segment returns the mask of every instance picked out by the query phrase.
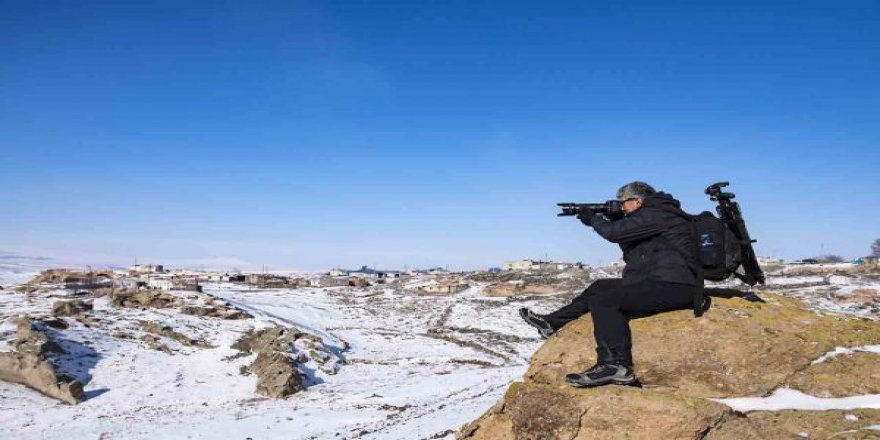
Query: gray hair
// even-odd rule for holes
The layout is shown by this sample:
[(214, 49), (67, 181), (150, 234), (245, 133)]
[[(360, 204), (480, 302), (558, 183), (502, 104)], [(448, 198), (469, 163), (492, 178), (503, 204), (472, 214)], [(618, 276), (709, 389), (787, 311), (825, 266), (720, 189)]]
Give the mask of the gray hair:
[(657, 193), (655, 189), (647, 183), (639, 181), (635, 181), (624, 185), (618, 190), (616, 195), (618, 200), (625, 200), (635, 198), (644, 199), (648, 196)]

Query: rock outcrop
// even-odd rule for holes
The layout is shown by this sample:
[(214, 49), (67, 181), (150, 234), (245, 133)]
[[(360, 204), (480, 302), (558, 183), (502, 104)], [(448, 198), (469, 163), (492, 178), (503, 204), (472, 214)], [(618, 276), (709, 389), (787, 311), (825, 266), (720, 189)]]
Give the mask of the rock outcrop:
[(293, 328), (277, 326), (249, 332), (233, 344), (232, 348), (247, 354), (256, 353), (258, 358), (246, 368), (247, 372), (255, 374), (257, 378), (256, 391), (260, 394), (275, 398), (283, 398), (302, 390), (305, 384), (296, 366), (297, 361), (292, 354), (293, 343), (304, 334)]
[(76, 404), (85, 399), (82, 385), (72, 378), (59, 374), (47, 357), (52, 351), (59, 352), (60, 348), (51, 341), (45, 332), (34, 327), (33, 323), (27, 318), (20, 315), (17, 319), (17, 331), (14, 346), (17, 351), (0, 353), (0, 380), (21, 384), (68, 404)]
[[(855, 347), (880, 343), (880, 323), (840, 316), (821, 314), (805, 309), (798, 301), (766, 294), (767, 303), (748, 302), (737, 298), (716, 300), (712, 309), (697, 320), (690, 311), (673, 312), (632, 321), (636, 371), (646, 387), (637, 388), (609, 386), (592, 389), (573, 389), (564, 383), (564, 374), (582, 370), (596, 362), (591, 318), (587, 316), (570, 324), (548, 340), (534, 356), (522, 383), (512, 384), (502, 400), (479, 419), (460, 430), (461, 439), (556, 439), (617, 438), (641, 439), (762, 438), (787, 438), (788, 429), (770, 420), (779, 413), (738, 415), (731, 408), (709, 399), (715, 398), (763, 396), (780, 387), (793, 387), (818, 396), (848, 396), (877, 392), (879, 367), (872, 352), (832, 358), (820, 363), (812, 363), (837, 347)], [(797, 428), (799, 420), (811, 419), (804, 411), (791, 411), (783, 425)], [(868, 411), (859, 427), (880, 423), (877, 414)], [(754, 437), (736, 437), (734, 425), (754, 433)], [(821, 410), (818, 417), (834, 417)], [(796, 433), (813, 431), (806, 428)]]
[(483, 295), (491, 297), (507, 297), (516, 296), (539, 295), (547, 295), (567, 293), (572, 290), (563, 284), (546, 284), (524, 283), (499, 283), (488, 286), (483, 290)]
[(230, 320), (249, 319), (253, 317), (253, 316), (228, 304), (224, 304), (217, 306), (184, 306), (180, 308), (181, 312), (186, 314), (203, 317), (212, 317)]
[(169, 293), (161, 291), (135, 290), (115, 290), (110, 292), (111, 303), (115, 306), (121, 307), (146, 308), (166, 308), (175, 305), (177, 301), (177, 297)]
[(87, 301), (76, 299), (75, 300), (63, 301), (57, 301), (53, 304), (52, 311), (53, 316), (57, 317), (68, 316), (73, 316), (88, 312), (93, 310), (93, 304)]
[(139, 325), (140, 329), (152, 335), (159, 336), (171, 339), (185, 346), (193, 346), (203, 348), (210, 348), (210, 345), (201, 339), (192, 338), (182, 333), (176, 331), (171, 327), (152, 321), (140, 321)]

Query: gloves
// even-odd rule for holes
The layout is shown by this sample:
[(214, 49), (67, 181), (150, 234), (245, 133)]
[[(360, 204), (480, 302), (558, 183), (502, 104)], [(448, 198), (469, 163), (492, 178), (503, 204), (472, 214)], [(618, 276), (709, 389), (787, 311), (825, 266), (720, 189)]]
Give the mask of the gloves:
[(581, 209), (577, 215), (577, 218), (583, 223), (588, 226), (592, 226), (591, 222), (595, 212), (590, 209)]

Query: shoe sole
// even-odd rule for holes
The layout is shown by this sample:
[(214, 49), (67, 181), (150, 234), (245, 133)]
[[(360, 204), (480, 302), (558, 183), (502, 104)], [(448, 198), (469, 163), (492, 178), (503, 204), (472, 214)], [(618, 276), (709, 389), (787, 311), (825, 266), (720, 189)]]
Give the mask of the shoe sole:
[(610, 378), (605, 380), (588, 383), (580, 382), (574, 379), (565, 378), (565, 380), (569, 385), (580, 388), (590, 388), (612, 384), (616, 385), (633, 386), (641, 388), (642, 385), (638, 379), (634, 376), (629, 376), (621, 378)]
[(534, 328), (537, 329), (542, 339), (548, 339), (555, 331), (546, 328), (538, 325), (532, 322), (528, 319), (528, 315), (521, 310), (520, 309), (519, 314), (523, 321)]

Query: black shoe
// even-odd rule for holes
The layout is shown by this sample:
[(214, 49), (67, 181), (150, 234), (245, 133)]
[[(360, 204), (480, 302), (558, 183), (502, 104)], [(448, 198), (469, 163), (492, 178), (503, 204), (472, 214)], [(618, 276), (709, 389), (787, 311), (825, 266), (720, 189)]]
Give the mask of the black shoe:
[(556, 331), (545, 319), (543, 315), (536, 314), (527, 308), (519, 308), (519, 316), (529, 325), (537, 329), (541, 337), (545, 339), (549, 338)]
[(574, 373), (566, 375), (565, 379), (568, 384), (577, 387), (595, 387), (609, 384), (628, 385), (638, 385), (638, 381), (631, 366), (605, 363), (601, 364), (597, 364), (581, 373)]

